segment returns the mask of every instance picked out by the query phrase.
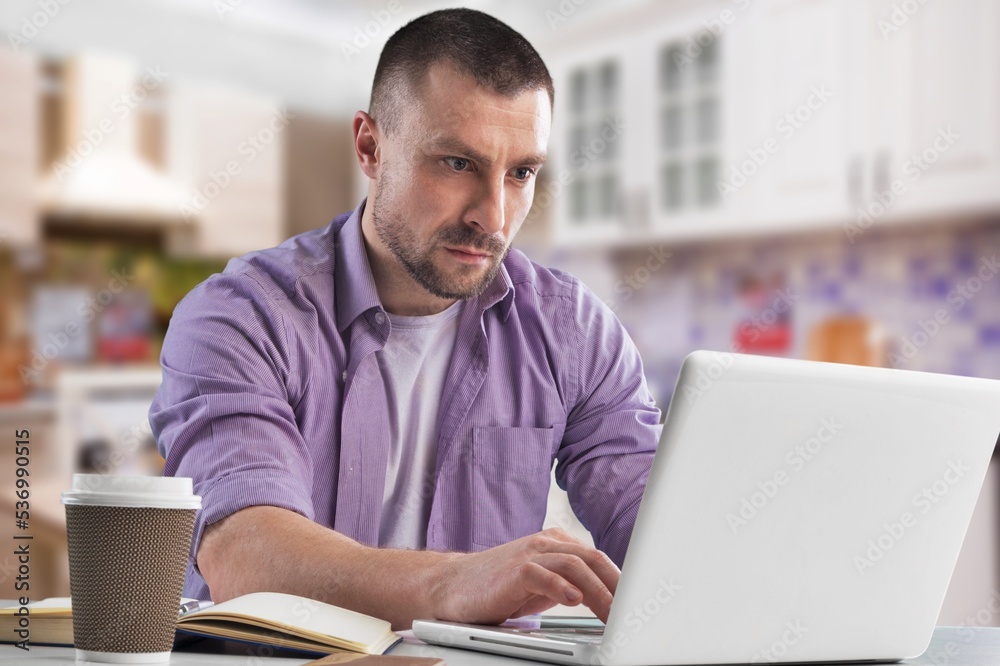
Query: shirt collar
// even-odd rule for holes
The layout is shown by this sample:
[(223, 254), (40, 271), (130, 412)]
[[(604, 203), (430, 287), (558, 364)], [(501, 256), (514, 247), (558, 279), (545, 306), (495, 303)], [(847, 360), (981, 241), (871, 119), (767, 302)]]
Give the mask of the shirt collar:
[(514, 298), (514, 286), (507, 270), (506, 261), (501, 264), (497, 275), (487, 288), (477, 299), (479, 306), (483, 312), (500, 303), (501, 321), (506, 322), (509, 317)]
[[(383, 309), (375, 284), (367, 255), (361, 227), (361, 219), (367, 201), (365, 197), (335, 234), (335, 247), (337, 274), (334, 285), (336, 304), (337, 327), (340, 332), (344, 331), (362, 314), (373, 308)], [(472, 301), (482, 313), (500, 302), (502, 321), (507, 321), (513, 303), (514, 287), (504, 262), (494, 279), (482, 294)]]
[(334, 281), (336, 304), (337, 328), (341, 332), (347, 329), (357, 317), (371, 309), (382, 307), (374, 281), (363, 239), (360, 221), (367, 200), (365, 197), (335, 234), (336, 277)]

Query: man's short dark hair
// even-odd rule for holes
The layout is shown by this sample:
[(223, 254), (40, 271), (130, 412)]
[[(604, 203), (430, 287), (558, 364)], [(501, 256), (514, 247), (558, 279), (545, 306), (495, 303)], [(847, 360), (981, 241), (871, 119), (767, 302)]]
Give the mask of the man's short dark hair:
[(523, 36), (501, 21), (483, 12), (464, 8), (437, 10), (415, 19), (398, 30), (388, 41), (382, 51), (373, 82), (369, 113), (384, 131), (393, 133), (399, 126), (401, 111), (410, 94), (418, 92), (432, 64), (446, 63), (473, 77), (479, 85), (502, 95), (512, 97), (529, 90), (545, 89), (549, 93), (550, 102), (554, 102), (554, 87), (549, 71), (535, 49)]

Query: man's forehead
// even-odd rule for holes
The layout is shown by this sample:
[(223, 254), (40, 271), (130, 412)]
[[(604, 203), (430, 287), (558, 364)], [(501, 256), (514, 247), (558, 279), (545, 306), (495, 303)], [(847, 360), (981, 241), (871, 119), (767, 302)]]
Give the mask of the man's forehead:
[(545, 106), (551, 116), (551, 100), (546, 87), (528, 88), (514, 95), (503, 94), (479, 83), (473, 75), (454, 64), (447, 61), (432, 63), (426, 70), (418, 83), (419, 94), (430, 102), (459, 98), (473, 98), (494, 99), (498, 106), (509, 106), (512, 101), (531, 98), (532, 105)]
[(463, 143), (489, 150), (491, 143), (515, 144), (518, 151), (533, 155), (544, 153), (548, 141), (551, 122), (551, 110), (547, 92), (543, 89), (525, 91), (513, 96), (506, 96), (480, 86), (472, 76), (459, 73), (450, 68), (435, 66), (429, 71), (411, 110), (416, 129), (427, 143), (448, 147)]
[(427, 141), (424, 147), (425, 151), (431, 152), (446, 153), (453, 156), (459, 156), (473, 159), (487, 166), (491, 165), (497, 160), (494, 158), (506, 154), (502, 159), (511, 166), (517, 165), (524, 166), (543, 165), (547, 159), (546, 142), (539, 137), (539, 141), (494, 140), (480, 140), (476, 137), (468, 140), (448, 133), (437, 132)]

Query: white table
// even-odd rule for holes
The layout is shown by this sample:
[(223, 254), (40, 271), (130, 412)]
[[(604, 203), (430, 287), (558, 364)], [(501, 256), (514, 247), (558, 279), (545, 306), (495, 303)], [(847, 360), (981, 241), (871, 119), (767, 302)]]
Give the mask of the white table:
[[(1000, 628), (976, 628), (971, 630), (951, 627), (938, 627), (928, 651), (919, 658), (899, 662), (911, 666), (995, 666), (1000, 663)], [(394, 647), (390, 654), (441, 658), (451, 666), (524, 666), (528, 661), (424, 644), (407, 632), (403, 632), (404, 642)], [(171, 658), (170, 665), (216, 665), (251, 664), (258, 666), (297, 666), (307, 663), (308, 659), (268, 658), (249, 647), (249, 654), (244, 656), (175, 652)], [(73, 648), (33, 647), (28, 653), (9, 645), (0, 645), (0, 664), (24, 664), (31, 666), (65, 665), (76, 663)]]

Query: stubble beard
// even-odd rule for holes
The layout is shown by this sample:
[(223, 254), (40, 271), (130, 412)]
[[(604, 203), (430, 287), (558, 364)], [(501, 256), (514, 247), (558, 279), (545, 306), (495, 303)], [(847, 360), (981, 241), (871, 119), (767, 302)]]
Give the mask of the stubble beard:
[[(474, 298), (482, 294), (495, 278), (510, 249), (501, 239), (481, 233), (462, 223), (440, 229), (428, 242), (422, 243), (402, 215), (392, 212), (390, 202), (394, 200), (391, 183), (383, 172), (372, 206), (372, 216), (375, 229), (381, 241), (416, 282), (427, 291), (437, 297), (450, 300)], [(434, 254), (440, 252), (445, 245), (472, 248), (489, 253), (490, 263), (482, 277), (465, 286), (438, 268), (434, 261)], [(468, 276), (482, 271), (482, 267), (456, 264), (458, 276)]]

